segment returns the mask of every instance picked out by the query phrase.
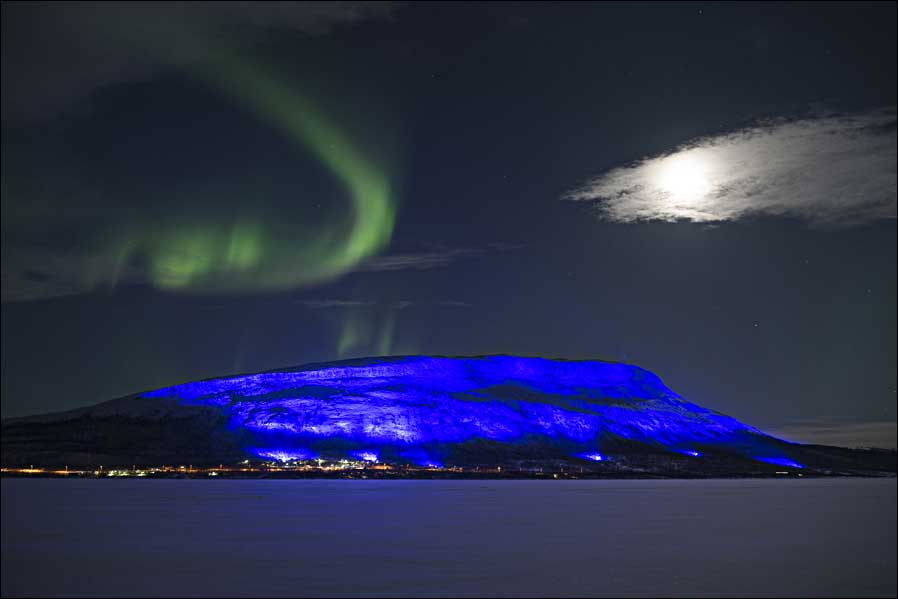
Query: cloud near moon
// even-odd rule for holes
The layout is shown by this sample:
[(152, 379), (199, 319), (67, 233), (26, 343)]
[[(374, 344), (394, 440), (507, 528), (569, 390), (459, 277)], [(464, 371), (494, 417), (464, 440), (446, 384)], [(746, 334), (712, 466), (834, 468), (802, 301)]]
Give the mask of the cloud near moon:
[(731, 221), (750, 216), (779, 216), (797, 218), (814, 226), (835, 227), (858, 225), (896, 217), (896, 110), (892, 108), (861, 113), (766, 122), (730, 133), (693, 140), (668, 154), (645, 158), (629, 165), (610, 170), (563, 196), (568, 200), (594, 202), (602, 218), (614, 222), (667, 221), (712, 222)]

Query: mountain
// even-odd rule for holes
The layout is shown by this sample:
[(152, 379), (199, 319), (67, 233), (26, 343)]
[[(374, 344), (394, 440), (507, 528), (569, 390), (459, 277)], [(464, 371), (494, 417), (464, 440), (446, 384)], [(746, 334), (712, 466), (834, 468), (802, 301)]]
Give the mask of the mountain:
[(651, 372), (633, 365), (600, 361), (574, 361), (512, 356), (459, 357), (408, 356), (351, 360), (185, 383), (61, 413), (2, 421), (2, 460), (4, 466), (219, 464), (251, 458), (270, 460), (347, 459), (427, 466), (524, 465), (557, 468), (573, 465), (597, 471), (620, 469), (636, 472), (742, 473), (781, 470), (811, 472), (895, 472), (895, 453), (799, 445), (775, 438), (732, 418), (686, 401)]

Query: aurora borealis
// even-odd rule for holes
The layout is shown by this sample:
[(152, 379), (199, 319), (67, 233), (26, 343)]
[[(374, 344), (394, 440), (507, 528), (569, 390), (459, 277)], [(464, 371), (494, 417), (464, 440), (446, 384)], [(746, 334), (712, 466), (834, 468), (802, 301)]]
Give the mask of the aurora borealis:
[[(347, 125), (353, 118), (339, 124), (320, 105), (334, 103), (313, 100), (297, 81), (245, 43), (226, 41), (202, 23), (186, 21), (176, 26), (149, 13), (142, 30), (109, 33), (116, 43), (147, 56), (152, 64), (171, 67), (187, 83), (238, 109), (232, 118), (243, 118), (280, 136), (302, 170), (316, 167), (332, 179), (322, 188), (310, 189), (303, 185), (276, 190), (250, 173), (228, 173), (229, 185), (205, 184), (200, 188), (180, 179), (149, 193), (142, 207), (127, 206), (123, 196), (108, 206), (108, 194), (134, 194), (104, 181), (89, 182), (99, 196), (82, 203), (82, 210), (95, 205), (96, 221), (82, 223), (83, 251), (71, 256), (70, 282), (79, 291), (89, 291), (142, 281), (164, 291), (253, 294), (301, 287), (339, 277), (386, 248), (391, 240), (398, 203), (395, 175), (396, 161), (387, 142), (378, 145), (376, 154), (366, 150)], [(56, 183), (48, 189), (20, 169), (19, 159), (4, 151), (4, 171), (14, 173), (4, 179), (4, 226), (55, 230), (69, 226), (68, 218), (51, 218), (27, 206), (47, 193), (72, 193)], [(100, 8), (84, 21), (93, 29), (107, 28), (120, 7), (112, 7), (106, 15)], [(382, 116), (365, 101), (349, 102), (353, 110), (360, 110), (369, 124)], [(383, 142), (393, 136), (386, 121), (374, 129)], [(84, 173), (74, 173), (67, 185), (82, 184)]]
[(294, 231), (277, 234), (272, 224), (238, 216), (232, 226), (193, 226), (186, 234), (176, 231), (155, 246), (150, 255), (154, 284), (167, 289), (184, 290), (230, 290), (252, 292), (295, 287), (332, 278), (345, 273), (365, 259), (385, 249), (391, 239), (397, 203), (389, 175), (369, 157), (312, 102), (274, 70), (221, 45), (205, 48), (203, 55), (209, 59), (189, 70), (250, 111), (262, 122), (272, 127), (313, 156), (335, 178), (346, 195), (341, 222), (299, 227)]
[(792, 441), (891, 446), (895, 433), (895, 114), (894, 6), (724, 5), (590, 5), (339, 3), (29, 3), (3, 2), (2, 238), (2, 401), (4, 418), (62, 410), (190, 381), (341, 359), (398, 355), (507, 355), (604, 360), (644, 365), (692, 401)]
[(895, 597), (898, 412), (898, 2), (590, 2), (194, 1), (3, 0), (0, 145), (0, 485), (0, 597), (168, 597), (538, 597), (798, 596)]

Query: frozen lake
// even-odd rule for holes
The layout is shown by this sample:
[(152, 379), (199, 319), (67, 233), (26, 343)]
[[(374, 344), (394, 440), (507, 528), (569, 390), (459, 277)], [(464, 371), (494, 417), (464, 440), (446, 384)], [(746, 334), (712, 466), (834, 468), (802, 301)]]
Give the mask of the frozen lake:
[(2, 595), (220, 596), (225, 595), (339, 596), (577, 595), (790, 596), (896, 596), (896, 479), (846, 479), (670, 481), (588, 481), (108, 480), (2, 479)]

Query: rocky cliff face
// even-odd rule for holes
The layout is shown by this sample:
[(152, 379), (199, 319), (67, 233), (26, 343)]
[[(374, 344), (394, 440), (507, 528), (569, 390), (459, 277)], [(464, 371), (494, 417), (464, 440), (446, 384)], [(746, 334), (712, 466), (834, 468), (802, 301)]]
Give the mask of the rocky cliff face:
[[(597, 361), (568, 361), (506, 356), (459, 358), (413, 356), (349, 361), (188, 383), (160, 389), (70, 413), (4, 422), (4, 454), (22, 455), (22, 446), (11, 442), (52, 426), (69, 450), (104, 455), (128, 450), (157, 460), (175, 446), (201, 463), (204, 451), (212, 462), (241, 453), (274, 459), (342, 457), (433, 465), (472, 462), (501, 462), (506, 459), (560, 459), (600, 461), (615, 453), (656, 452), (697, 457), (713, 453), (796, 467), (790, 445), (726, 416), (690, 403), (666, 387), (657, 376), (637, 366)], [(103, 429), (100, 422), (118, 421), (117, 427)], [(78, 422), (80, 433), (64, 433)], [(184, 430), (193, 431), (185, 448)]]

